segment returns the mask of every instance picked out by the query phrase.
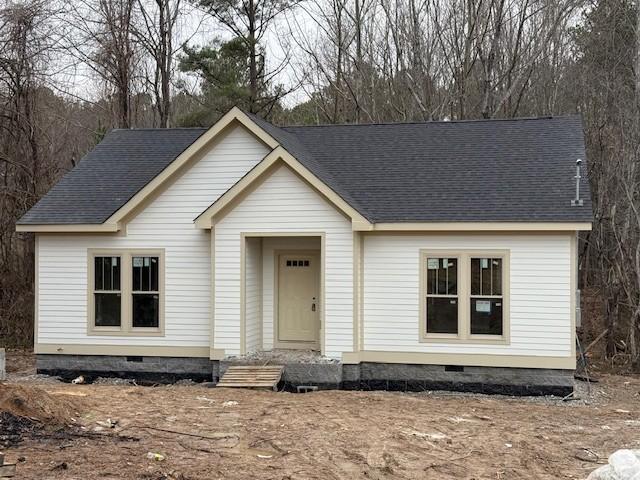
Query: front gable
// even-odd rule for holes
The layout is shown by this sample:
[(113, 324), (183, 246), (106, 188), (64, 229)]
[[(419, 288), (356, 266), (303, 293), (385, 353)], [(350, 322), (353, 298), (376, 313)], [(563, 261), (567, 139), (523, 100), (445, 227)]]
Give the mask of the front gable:
[(343, 215), (351, 221), (354, 230), (371, 230), (370, 222), (336, 193), (283, 148), (279, 146), (260, 162), (257, 166), (203, 212), (194, 220), (197, 228), (209, 229), (219, 219), (225, 216), (227, 212), (240, 202), (247, 194), (255, 189), (277, 170), (284, 167), (306, 184)]

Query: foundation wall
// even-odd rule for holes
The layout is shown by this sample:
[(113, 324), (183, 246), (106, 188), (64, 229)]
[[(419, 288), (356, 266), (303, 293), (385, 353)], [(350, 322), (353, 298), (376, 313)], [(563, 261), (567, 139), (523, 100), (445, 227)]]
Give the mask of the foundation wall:
[[(446, 390), (494, 394), (521, 395), (551, 395), (566, 396), (574, 390), (573, 370), (488, 367), (472, 367), (379, 363), (365, 362), (353, 365), (336, 362), (295, 362), (286, 364), (280, 388), (296, 392), (297, 386), (315, 386), (319, 389), (414, 391)], [(241, 359), (214, 361), (204, 358), (148, 357), (58, 355), (38, 354), (37, 359), (37, 372), (66, 378), (74, 378), (81, 374), (87, 376), (113, 376), (125, 378), (137, 378), (168, 382), (189, 378), (196, 381), (217, 381), (231, 365), (248, 364)]]

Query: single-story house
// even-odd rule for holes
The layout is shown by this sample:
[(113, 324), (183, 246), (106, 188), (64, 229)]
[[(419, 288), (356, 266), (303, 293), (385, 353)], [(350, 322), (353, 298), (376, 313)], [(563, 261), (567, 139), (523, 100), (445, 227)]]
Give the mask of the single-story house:
[(592, 212), (588, 179), (576, 172), (576, 160), (586, 158), (581, 118), (576, 116), (491, 120), (278, 127), (235, 107), (210, 128), (137, 129), (113, 130), (18, 222), (17, 231), (36, 233), (35, 348), (38, 372), (89, 372), (217, 377), (224, 366), (256, 352), (287, 349), (317, 350), (318, 364), (297, 369), (289, 364), (289, 381), (338, 388), (432, 389), (439, 388), (562, 394), (572, 391), (575, 360), (577, 301), (577, 233), (591, 228)]

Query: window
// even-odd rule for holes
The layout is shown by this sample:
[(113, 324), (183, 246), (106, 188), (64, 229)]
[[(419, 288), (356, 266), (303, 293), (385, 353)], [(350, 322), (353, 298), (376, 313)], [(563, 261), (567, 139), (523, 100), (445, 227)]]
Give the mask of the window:
[(121, 274), (120, 270), (121, 260), (120, 256), (96, 256), (94, 259), (94, 309), (95, 326), (100, 327), (120, 327), (121, 323)]
[(121, 335), (163, 335), (164, 285), (164, 252), (160, 250), (135, 250), (115, 249), (111, 251), (89, 250), (89, 278), (93, 278), (93, 286), (88, 297), (88, 334)]
[(159, 258), (154, 256), (134, 256), (132, 259), (132, 304), (133, 308), (132, 319), (132, 325), (134, 328), (143, 327), (150, 327), (157, 328), (159, 324), (159, 274), (158, 270), (159, 264)]
[(503, 335), (503, 320), (502, 271), (502, 258), (471, 257), (471, 285), (470, 308), (470, 331), (472, 335), (480, 334), (489, 335)]
[(446, 334), (458, 334), (458, 292), (457, 288), (458, 266), (458, 258), (426, 257), (427, 279), (427, 304), (426, 309), (427, 313), (426, 326), (427, 333)]
[(508, 343), (509, 325), (508, 293), (509, 289), (509, 251), (439, 251), (420, 251), (420, 294), (421, 298), (420, 317), (420, 340), (427, 342), (432, 341), (451, 342)]

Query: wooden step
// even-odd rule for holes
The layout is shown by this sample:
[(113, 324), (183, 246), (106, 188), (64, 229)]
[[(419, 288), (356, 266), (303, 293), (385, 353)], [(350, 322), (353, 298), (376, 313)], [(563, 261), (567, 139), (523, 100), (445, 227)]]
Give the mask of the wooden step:
[(239, 388), (270, 388), (275, 391), (283, 373), (284, 367), (271, 365), (264, 366), (244, 365), (238, 366), (230, 366), (226, 371), (218, 383), (216, 387)]

